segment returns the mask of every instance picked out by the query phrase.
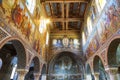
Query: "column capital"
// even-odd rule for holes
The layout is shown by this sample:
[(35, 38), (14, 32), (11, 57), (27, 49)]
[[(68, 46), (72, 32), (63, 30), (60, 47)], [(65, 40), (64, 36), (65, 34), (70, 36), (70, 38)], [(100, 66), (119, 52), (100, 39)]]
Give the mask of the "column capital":
[(100, 73), (99, 72), (95, 72), (94, 74), (95, 80), (99, 80), (99, 75)]
[(117, 74), (118, 72), (118, 68), (116, 67), (111, 67), (104, 70), (111, 72), (109, 73), (113, 74)]
[(109, 72), (110, 80), (118, 80), (117, 73), (118, 75), (118, 67), (110, 67), (106, 69), (105, 70)]
[(39, 80), (40, 77), (40, 73), (35, 73), (34, 72), (35, 80)]
[(20, 74), (25, 74), (29, 71), (26, 69), (17, 69), (17, 72)]
[(17, 71), (19, 75), (18, 80), (24, 80), (26, 73), (27, 75), (28, 70), (26, 69), (17, 69)]

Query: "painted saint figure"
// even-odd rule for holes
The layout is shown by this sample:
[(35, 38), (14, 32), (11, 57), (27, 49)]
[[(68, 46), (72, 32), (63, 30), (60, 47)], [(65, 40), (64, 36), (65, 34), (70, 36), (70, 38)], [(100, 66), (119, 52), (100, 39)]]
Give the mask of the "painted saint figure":
[(13, 11), (12, 14), (12, 18), (15, 23), (18, 27), (18, 29), (22, 21), (22, 13), (23, 9), (20, 8), (20, 5), (17, 5)]

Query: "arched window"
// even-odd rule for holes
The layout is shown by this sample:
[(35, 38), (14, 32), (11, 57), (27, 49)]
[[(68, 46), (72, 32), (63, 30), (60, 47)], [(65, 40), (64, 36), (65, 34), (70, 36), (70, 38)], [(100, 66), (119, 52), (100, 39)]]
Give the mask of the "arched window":
[(92, 30), (92, 25), (91, 18), (89, 16), (87, 19), (87, 25), (89, 36)]
[(82, 38), (83, 46), (84, 46), (86, 42), (85, 34), (86, 33), (82, 32)]
[(47, 31), (46, 40), (46, 45), (48, 45), (49, 41), (49, 33)]
[(36, 4), (36, 0), (26, 0), (26, 5), (28, 9), (30, 12), (31, 13), (33, 14)]
[(97, 8), (99, 13), (100, 11), (101, 13), (101, 11), (104, 7), (106, 3), (106, 0), (95, 0), (96, 2)]

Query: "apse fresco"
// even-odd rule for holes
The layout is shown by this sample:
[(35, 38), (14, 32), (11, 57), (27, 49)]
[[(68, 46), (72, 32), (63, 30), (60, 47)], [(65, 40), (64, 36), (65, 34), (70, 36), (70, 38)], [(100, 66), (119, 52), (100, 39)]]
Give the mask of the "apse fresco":
[(81, 78), (81, 73), (80, 75), (81, 72), (78, 65), (71, 57), (67, 56), (63, 56), (59, 58), (58, 59), (55, 63), (54, 63), (52, 76), (52, 80), (80, 80)]
[[(110, 38), (113, 34), (113, 33), (117, 32), (120, 28), (120, 1), (118, 0), (110, 0), (109, 4), (107, 5), (106, 6), (103, 12), (100, 17), (100, 18), (96, 24), (95, 25), (97, 28), (96, 32), (97, 31), (95, 35), (92, 39), (87, 50), (86, 51), (87, 56), (89, 56), (89, 57), (95, 53), (98, 48), (104, 44), (106, 40)], [(100, 46), (96, 48), (97, 45), (98, 45)], [(95, 36), (98, 35), (97, 37)]]

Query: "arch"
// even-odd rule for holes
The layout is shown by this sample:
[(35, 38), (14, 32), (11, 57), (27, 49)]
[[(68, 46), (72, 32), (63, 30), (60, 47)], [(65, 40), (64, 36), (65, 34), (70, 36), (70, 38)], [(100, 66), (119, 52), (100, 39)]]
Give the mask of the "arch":
[[(51, 64), (61, 55), (63, 55), (65, 53), (70, 54), (70, 56), (74, 57), (74, 58), (79, 60), (80, 61), (76, 61), (80, 64), (82, 63), (82, 65), (83, 65), (85, 61), (82, 60), (82, 57), (79, 56), (79, 58), (76, 54), (76, 53), (69, 51), (58, 51), (60, 52), (54, 53), (57, 55), (53, 55), (49, 61), (48, 63)], [(49, 66), (48, 65), (48, 67), (49, 67)]]
[(96, 55), (94, 58), (93, 65), (94, 72), (95, 74), (99, 74), (99, 79), (102, 80), (109, 80), (109, 77), (107, 72), (106, 72), (104, 67), (102, 61), (99, 56)]
[[(16, 70), (17, 69), (25, 69), (26, 65), (26, 52), (24, 47), (22, 43), (18, 40), (13, 39), (9, 39), (5, 41), (4, 41), (2, 45), (0, 47), (1, 47), (0, 50), (0, 57), (3, 61), (3, 65), (0, 71), (0, 73), (1, 73), (4, 75), (0, 76), (0, 79), (4, 78), (2, 77), (4, 76), (6, 80), (13, 79), (13, 77), (16, 71), (12, 70), (14, 69)], [(3, 74), (4, 72), (5, 74)]]
[(111, 44), (110, 42), (107, 52), (108, 50), (107, 55), (108, 63), (109, 67), (118, 67), (120, 63), (120, 60), (117, 58), (120, 57), (120, 54), (117, 52), (119, 47), (120, 47), (120, 38), (117, 38), (113, 40), (112, 39)]
[(40, 71), (40, 61), (38, 57), (36, 55), (32, 60), (34, 64), (34, 71), (35, 73), (39, 73)]
[(94, 77), (92, 73), (90, 65), (87, 63), (86, 66), (86, 80), (94, 80)]
[(43, 75), (47, 73), (47, 69), (46, 64), (43, 64), (41, 75), (42, 73)]
[(91, 74), (92, 72), (91, 73), (91, 68), (89, 64), (87, 62), (86, 67), (86, 74)]
[(39, 78), (39, 80), (45, 80), (47, 75), (46, 76), (47, 72), (47, 68), (46, 64), (43, 64), (41, 74)]
[(40, 70), (40, 62), (38, 57), (36, 55), (35, 58), (34, 56), (32, 60), (31, 60), (28, 73), (25, 75), (25, 79), (23, 80), (32, 80), (36, 79), (34, 74), (36, 73), (39, 74)]
[[(84, 65), (84, 61), (81, 60), (83, 59), (81, 59), (73, 53), (66, 51), (59, 53), (53, 57), (49, 63), (48, 70), (49, 79), (53, 79), (58, 77), (54, 77), (57, 76), (62, 76), (58, 74), (60, 74), (62, 74), (61, 69), (63, 68), (58, 68), (60, 69), (60, 73), (55, 73), (57, 72), (55, 68), (56, 68), (57, 65), (60, 66), (58, 65), (60, 61), (61, 65), (64, 63), (61, 63), (63, 59), (64, 60), (68, 60), (67, 64), (68, 62), (69, 65), (67, 66), (67, 67), (72, 64), (69, 64), (69, 62), (69, 61), (73, 61), (71, 62), (70, 63), (73, 63), (72, 66), (76, 65), (76, 68), (74, 68), (78, 70), (74, 73), (74, 71), (72, 74), (75, 74), (71, 76), (71, 75), (70, 76), (71, 72), (67, 73), (64, 73), (68, 75), (67, 79), (68, 78), (69, 78), (73, 76), (73, 79), (75, 75), (78, 74), (78, 77), (76, 78), (83, 79), (84, 77), (84, 72), (85, 74)], [(58, 75), (53, 76), (55, 75), (53, 75), (51, 74), (56, 74)], [(68, 67), (67, 70), (69, 71)], [(71, 69), (70, 71), (72, 71)]]
[(26, 67), (26, 62), (27, 64), (26, 60), (27, 62), (26, 57), (27, 59), (26, 54), (26, 50), (24, 44), (19, 38), (15, 37), (9, 37), (5, 39), (5, 40), (0, 43), (0, 49), (2, 49), (2, 47), (6, 44), (10, 42), (12, 43), (17, 53), (18, 61), (18, 69), (25, 69)]

